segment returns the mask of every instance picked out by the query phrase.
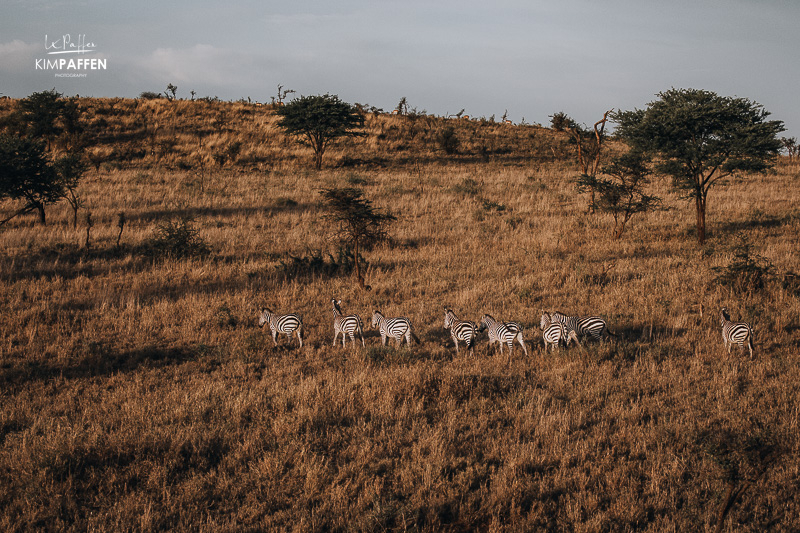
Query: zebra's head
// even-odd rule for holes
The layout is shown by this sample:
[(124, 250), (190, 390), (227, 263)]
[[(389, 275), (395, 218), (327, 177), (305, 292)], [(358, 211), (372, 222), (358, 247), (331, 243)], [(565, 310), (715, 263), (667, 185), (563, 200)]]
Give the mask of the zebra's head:
[(729, 321), (730, 321), (730, 316), (728, 311), (726, 307), (723, 307), (720, 313), (721, 317), (721, 321), (724, 325), (724, 322)]
[(453, 312), (450, 308), (445, 307), (444, 328), (445, 329), (450, 329), (453, 324), (455, 320), (455, 316)]
[(484, 314), (481, 319), (478, 331), (481, 332), (487, 329), (490, 325), (491, 324), (495, 322), (495, 321), (491, 315), (485, 314)]
[(341, 308), (340, 310), (341, 300), (338, 300), (338, 301), (334, 298), (333, 297), (331, 301), (333, 307), (334, 315), (339, 314), (341, 314)]
[(544, 310), (542, 316), (541, 314), (540, 325), (540, 329), (545, 330), (547, 327), (551, 325), (551, 316), (546, 312)]
[(270, 318), (271, 312), (267, 307), (261, 309), (261, 311), (259, 315), (259, 319), (258, 324), (261, 329), (266, 323), (268, 323)]
[(372, 317), (371, 324), (372, 328), (376, 328), (378, 326), (380, 319), (384, 317), (383, 316), (381, 312), (379, 310), (375, 310)]

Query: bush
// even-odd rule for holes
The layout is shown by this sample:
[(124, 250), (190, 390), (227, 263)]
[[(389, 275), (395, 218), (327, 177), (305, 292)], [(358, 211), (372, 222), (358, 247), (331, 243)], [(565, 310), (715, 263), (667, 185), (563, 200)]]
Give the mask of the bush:
[(550, 116), (551, 120), (551, 126), (553, 130), (558, 131), (564, 131), (569, 128), (573, 128), (577, 125), (576, 122), (565, 113), (563, 112), (557, 112)]
[(140, 93), (139, 98), (144, 100), (148, 100), (164, 98), (164, 97), (161, 93), (150, 91), (144, 91)]
[(766, 284), (774, 275), (774, 267), (770, 261), (764, 257), (755, 253), (752, 245), (745, 236), (739, 236), (739, 242), (733, 247), (734, 257), (730, 264), (725, 267), (713, 267), (718, 274), (714, 281), (719, 284), (729, 288), (736, 293), (752, 293), (762, 290)]
[(437, 136), (436, 141), (439, 148), (443, 150), (446, 154), (451, 155), (457, 154), (460, 144), (460, 142), (456, 134), (454, 127), (448, 126), (441, 130)]
[(145, 254), (156, 257), (183, 258), (204, 256), (209, 254), (211, 250), (207, 243), (200, 236), (198, 230), (194, 228), (192, 219), (184, 217), (176, 221), (164, 222), (157, 227), (155, 237), (145, 243)]

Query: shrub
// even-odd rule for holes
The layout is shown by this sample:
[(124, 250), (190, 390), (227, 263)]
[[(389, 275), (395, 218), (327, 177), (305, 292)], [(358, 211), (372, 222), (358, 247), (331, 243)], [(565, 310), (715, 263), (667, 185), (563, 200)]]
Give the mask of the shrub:
[(762, 290), (766, 284), (774, 275), (774, 267), (770, 261), (764, 257), (755, 253), (752, 245), (745, 236), (741, 235), (738, 242), (733, 248), (734, 256), (730, 264), (724, 267), (714, 267), (713, 270), (718, 273), (715, 282), (738, 293), (752, 293)]
[(446, 154), (451, 155), (458, 153), (460, 142), (456, 134), (455, 127), (449, 126), (442, 129), (436, 137), (436, 141), (439, 148), (443, 150)]
[(145, 254), (157, 257), (182, 258), (206, 256), (211, 252), (210, 247), (200, 235), (198, 230), (194, 228), (192, 219), (183, 216), (180, 220), (164, 222), (158, 225), (155, 237), (145, 243)]
[(558, 131), (565, 131), (566, 129), (573, 128), (577, 125), (575, 121), (562, 111), (563, 112), (557, 112), (550, 116), (551, 120), (551, 126), (553, 130)]

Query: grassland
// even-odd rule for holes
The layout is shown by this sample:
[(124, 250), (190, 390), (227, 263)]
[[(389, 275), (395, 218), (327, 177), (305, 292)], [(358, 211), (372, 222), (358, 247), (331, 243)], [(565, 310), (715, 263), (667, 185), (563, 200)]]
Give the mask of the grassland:
[[(83, 143), (97, 167), (88, 172), (79, 191), (92, 215), (91, 248), (85, 249), (86, 225), (73, 229), (68, 205), (51, 206), (45, 228), (32, 217), (15, 219), (0, 230), (0, 529), (86, 531), (467, 531), (714, 531), (730, 494), (725, 531), (800, 531), (800, 441), (798, 431), (800, 387), (800, 304), (796, 285), (782, 275), (797, 269), (800, 234), (799, 168), (784, 161), (771, 174), (741, 177), (714, 188), (709, 201), (709, 243), (700, 248), (694, 240), (691, 208), (659, 180), (653, 185), (670, 208), (635, 220), (623, 240), (611, 240), (609, 220), (590, 214), (570, 179), (575, 173), (566, 138), (543, 127), (369, 115), (366, 138), (347, 141), (326, 156), (326, 170), (311, 172), (311, 155), (280, 134), (269, 110), (240, 103), (82, 100), (86, 132), (62, 144)], [(373, 202), (398, 216), (388, 243), (366, 254), (370, 292), (359, 290), (350, 276), (288, 269), (291, 259), (335, 250), (319, 206), (319, 187), (358, 184)], [(457, 354), (442, 324), (445, 304), (476, 322), (484, 312), (525, 324), (530, 356), (489, 354), (481, 337), (475, 357)], [(381, 349), (376, 331), (369, 332), (366, 349), (332, 347), (332, 296), (367, 322), (374, 309), (411, 318), (423, 343), (410, 350)], [(619, 340), (544, 354), (536, 325), (542, 308), (604, 315)], [(743, 231), (779, 275), (759, 291), (740, 295), (714, 283), (714, 268), (730, 264), (734, 237)], [(213, 253), (194, 259), (159, 258), (142, 252), (161, 223), (189, 216)], [(283, 340), (278, 348), (255, 321), (260, 306), (303, 314), (307, 333), (303, 350)], [(755, 327), (757, 357), (723, 351), (717, 311), (723, 305)], [(447, 124), (457, 127), (461, 153), (445, 157), (435, 138)], [(118, 212), (127, 214), (119, 247)]]

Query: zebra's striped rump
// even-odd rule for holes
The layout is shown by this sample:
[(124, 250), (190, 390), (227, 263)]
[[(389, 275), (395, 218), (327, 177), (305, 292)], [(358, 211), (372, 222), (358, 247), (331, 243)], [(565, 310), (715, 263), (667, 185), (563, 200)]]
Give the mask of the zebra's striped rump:
[(461, 321), (450, 308), (445, 308), (444, 329), (450, 330), (452, 338), (455, 344), (457, 354), (459, 350), (459, 341), (464, 341), (471, 353), (474, 353), (474, 341), (477, 335), (477, 328), (476, 324), (470, 321)]
[(341, 333), (343, 348), (346, 344), (345, 335), (349, 335), (355, 347), (355, 333), (359, 334), (363, 346), (365, 346), (363, 335), (363, 328), (361, 318), (357, 315), (353, 315), (343, 316), (340, 308), (341, 300), (332, 299), (334, 319), (334, 329), (335, 333), (333, 341), (333, 345), (335, 346), (339, 334)]
[(751, 326), (746, 322), (734, 322), (730, 320), (730, 316), (727, 309), (723, 307), (720, 314), (723, 342), (729, 354), (734, 343), (737, 344), (740, 348), (744, 348), (746, 342), (752, 360), (754, 350), (753, 341), (753, 332)]
[(520, 344), (525, 354), (527, 355), (527, 349), (524, 343), (522, 326), (515, 322), (503, 323), (496, 320), (490, 315), (484, 314), (480, 323), (479, 331), (488, 330), (489, 343), (489, 347), (496, 342), (499, 344), (501, 355), (503, 351), (503, 344), (508, 345), (510, 352), (513, 353), (513, 343), (516, 339)]
[(567, 347), (572, 340), (582, 348), (577, 336), (576, 332), (560, 322), (555, 321), (549, 313), (543, 313), (540, 322), (540, 326), (544, 343), (544, 350), (547, 351), (548, 346), (552, 347), (551, 351), (554, 351), (563, 341)]
[(271, 330), (274, 343), (277, 347), (277, 333), (283, 333), (290, 339), (293, 332), (297, 331), (297, 336), (301, 349), (303, 345), (302, 332), (302, 320), (300, 316), (294, 313), (285, 315), (274, 315), (271, 310), (267, 308), (262, 308), (259, 318), (259, 327), (263, 327), (265, 324), (269, 324)]
[(420, 343), (419, 339), (413, 332), (413, 328), (409, 319), (405, 317), (386, 318), (380, 311), (376, 310), (373, 315), (371, 324), (373, 328), (378, 328), (381, 336), (382, 345), (386, 346), (387, 337), (395, 338), (397, 346), (402, 345), (402, 339), (405, 338), (408, 346), (410, 346), (412, 337), (417, 344)]

